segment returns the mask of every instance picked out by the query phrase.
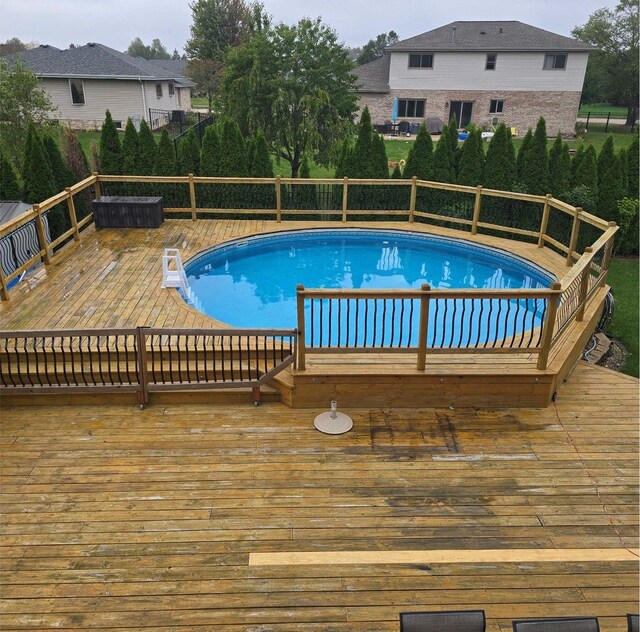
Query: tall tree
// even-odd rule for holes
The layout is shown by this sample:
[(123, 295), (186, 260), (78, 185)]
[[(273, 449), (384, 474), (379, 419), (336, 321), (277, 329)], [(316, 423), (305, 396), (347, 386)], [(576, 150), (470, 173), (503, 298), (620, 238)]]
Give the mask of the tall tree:
[[(597, 157), (595, 149), (593, 145), (589, 145), (585, 151), (582, 159), (576, 173), (573, 185), (574, 189), (578, 187), (586, 187), (591, 193), (595, 203), (597, 199), (598, 189), (598, 178)], [(592, 208), (591, 210), (596, 210)]]
[(438, 182), (452, 183), (455, 179), (455, 157), (453, 153), (449, 128), (446, 125), (443, 129), (433, 154), (433, 161), (432, 180)]
[(610, 102), (626, 104), (627, 110), (627, 125), (633, 125), (637, 117), (639, 97), (638, 79), (639, 69), (639, 16), (637, 0), (621, 0), (613, 10), (607, 7), (596, 10), (584, 25), (575, 27), (572, 32), (574, 36), (597, 47), (599, 51), (596, 61), (604, 68), (605, 91)]
[(21, 197), (21, 193), (16, 172), (0, 147), (0, 200), (13, 200), (18, 201)]
[(340, 141), (352, 131), (352, 117), (356, 109), (355, 77), (351, 73), (352, 64), (345, 49), (338, 41), (336, 33), (320, 21), (305, 18), (292, 26), (283, 24), (263, 29), (242, 45), (231, 50), (227, 55), (222, 89), (227, 113), (238, 120), (244, 135), (252, 135), (258, 129), (264, 129), (268, 142), (278, 156), (291, 164), (291, 177), (297, 176), (302, 155), (306, 154), (317, 163), (327, 166), (335, 161)]
[(178, 149), (178, 161), (179, 173), (182, 175), (188, 175), (190, 174), (199, 175), (200, 167), (200, 150), (194, 130), (192, 128), (185, 137), (180, 142)]
[(190, 37), (185, 47), (188, 60), (187, 74), (198, 86), (198, 90), (208, 95), (210, 110), (213, 96), (218, 92), (224, 60), (229, 49), (239, 45), (249, 36), (253, 29), (261, 26), (263, 19), (261, 5), (252, 5), (243, 0), (193, 0), (189, 6), (192, 12), (192, 24), (190, 28)]
[(458, 125), (455, 116), (449, 119), (448, 128), (449, 126), (449, 136), (453, 158), (454, 172), (454, 178), (453, 182), (455, 183), (457, 175), (458, 168), (460, 157), (460, 149), (458, 141), (459, 134), (458, 133)]
[(154, 162), (156, 153), (156, 142), (152, 132), (147, 122), (143, 119), (140, 124), (140, 129), (138, 133), (138, 174), (143, 175), (152, 175)]
[(575, 183), (576, 174), (584, 157), (585, 153), (585, 146), (581, 143), (578, 147), (571, 161), (571, 186), (574, 187)]
[(4, 60), (0, 60), (0, 141), (8, 157), (18, 171), (22, 171), (22, 159), (25, 153), (25, 145), (28, 127), (31, 122), (41, 126), (47, 123), (51, 114), (56, 109), (35, 74), (20, 61), (9, 64)]
[(139, 149), (138, 134), (131, 118), (128, 118), (124, 134), (121, 148), (122, 158), (122, 173), (126, 175), (139, 175), (140, 162), (139, 161), (140, 153)]
[(350, 160), (352, 150), (351, 143), (348, 137), (343, 140), (336, 164), (336, 168), (334, 178), (342, 178), (348, 175), (347, 171)]
[(617, 201), (624, 196), (623, 182), (620, 163), (615, 154), (613, 137), (609, 134), (598, 156), (597, 168), (598, 172), (598, 213), (606, 219), (614, 220), (617, 212)]
[(373, 129), (369, 112), (368, 107), (364, 107), (358, 127), (358, 131), (356, 141), (348, 163), (347, 172), (348, 176), (354, 178), (373, 178), (372, 147)]
[(420, 124), (416, 138), (409, 152), (403, 172), (403, 177), (408, 179), (414, 176), (421, 180), (432, 180), (433, 170), (433, 141), (424, 124)]
[[(77, 134), (70, 130), (65, 130), (64, 157), (65, 162), (73, 174), (76, 182), (83, 180), (90, 175), (90, 169), (88, 161), (79, 141)], [(80, 219), (84, 217), (89, 213), (91, 197), (91, 191), (86, 189), (75, 196), (76, 215)]]
[(394, 31), (390, 31), (387, 33), (382, 33), (376, 36), (376, 38), (369, 40), (362, 48), (357, 58), (356, 63), (359, 65), (365, 64), (383, 56), (385, 48), (399, 42), (399, 35)]
[(52, 172), (57, 191), (61, 191), (68, 187), (72, 186), (75, 182), (75, 176), (65, 163), (57, 143), (49, 134), (43, 138), (43, 144)]
[(483, 183), (485, 155), (481, 137), (481, 133), (479, 129), (473, 129), (469, 134), (462, 146), (457, 180), (459, 184), (471, 186), (476, 186)]
[(121, 147), (118, 133), (109, 110), (108, 109), (102, 126), (100, 140), (100, 151), (99, 155), (101, 172), (108, 175), (120, 175), (122, 172), (122, 158)]
[(384, 139), (378, 133), (374, 132), (372, 139), (372, 154), (371, 158), (372, 164), (371, 173), (371, 177), (377, 179), (382, 179), (389, 178), (389, 168)]
[(528, 193), (539, 195), (546, 195), (549, 191), (549, 157), (547, 149), (546, 121), (542, 116), (538, 122), (530, 144), (524, 156), (522, 180)]
[(171, 57), (166, 48), (158, 38), (153, 39), (150, 45), (145, 45), (139, 37), (135, 37), (131, 42), (125, 53), (134, 57), (141, 57), (147, 59), (170, 59)]
[(518, 151), (517, 156), (517, 177), (518, 181), (523, 182), (524, 180), (524, 170), (525, 156), (533, 139), (533, 131), (529, 128), (524, 137), (521, 145)]

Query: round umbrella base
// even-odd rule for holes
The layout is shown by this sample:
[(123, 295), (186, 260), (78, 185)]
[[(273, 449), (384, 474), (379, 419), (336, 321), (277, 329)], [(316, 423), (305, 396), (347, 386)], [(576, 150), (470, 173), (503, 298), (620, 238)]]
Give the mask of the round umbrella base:
[(314, 423), (315, 428), (321, 432), (334, 435), (345, 433), (349, 431), (353, 426), (353, 421), (349, 416), (340, 412), (337, 412), (335, 417), (331, 417), (331, 411), (320, 414), (316, 417)]

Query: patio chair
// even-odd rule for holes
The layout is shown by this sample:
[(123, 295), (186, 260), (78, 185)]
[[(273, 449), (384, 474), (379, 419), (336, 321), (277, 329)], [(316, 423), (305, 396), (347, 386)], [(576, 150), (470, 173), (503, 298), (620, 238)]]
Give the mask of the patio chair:
[(640, 632), (640, 622), (639, 624), (640, 614), (627, 614), (628, 632)]
[(400, 613), (400, 632), (485, 632), (486, 626), (485, 614), (483, 610), (470, 610), (468, 611), (412, 612)]
[(532, 620), (521, 620), (513, 621), (513, 632), (599, 632), (599, 626), (597, 618), (593, 617), (580, 617), (578, 618), (552, 618)]

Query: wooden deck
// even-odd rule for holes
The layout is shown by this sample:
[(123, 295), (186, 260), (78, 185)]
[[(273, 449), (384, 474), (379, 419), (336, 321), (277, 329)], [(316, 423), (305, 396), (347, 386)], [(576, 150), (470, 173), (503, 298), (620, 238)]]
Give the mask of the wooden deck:
[[(603, 632), (626, 631), (625, 613), (638, 611), (638, 380), (581, 363), (562, 389), (558, 404), (545, 409), (352, 409), (354, 431), (340, 436), (324, 436), (313, 429), (314, 411), (295, 411), (275, 402), (261, 407), (184, 404), (153, 405), (142, 412), (133, 406), (4, 407), (1, 426), (2, 453), (1, 626), (4, 631), (31, 629), (198, 631), (398, 631), (398, 612), (412, 610), (485, 608), (490, 632), (511, 630), (510, 620), (518, 617), (598, 615)], [(44, 314), (15, 314), (14, 325), (117, 322), (141, 314), (164, 313), (141, 296), (134, 310), (101, 308), (100, 294), (87, 288), (84, 312), (53, 306)], [(104, 250), (95, 274), (100, 275), (115, 255)], [(56, 269), (51, 276), (59, 285), (72, 281)], [(14, 304), (25, 306), (35, 299), (26, 295)]]

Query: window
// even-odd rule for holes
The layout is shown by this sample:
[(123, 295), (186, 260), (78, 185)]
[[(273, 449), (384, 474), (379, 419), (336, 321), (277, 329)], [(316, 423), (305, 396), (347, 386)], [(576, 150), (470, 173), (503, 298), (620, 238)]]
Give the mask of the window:
[(169, 81), (168, 84), (168, 94), (169, 96), (173, 96), (175, 91), (174, 84), (174, 82), (173, 81)]
[(544, 60), (544, 64), (543, 69), (545, 70), (566, 69), (567, 54), (546, 54)]
[(504, 100), (492, 99), (490, 102), (490, 108), (489, 112), (492, 113), (502, 113), (503, 111), (504, 104)]
[(485, 69), (488, 70), (495, 70), (496, 66), (496, 64), (497, 54), (493, 53), (488, 53), (486, 57), (486, 64)]
[(398, 117), (419, 118), (424, 117), (425, 100), (414, 100), (398, 99)]
[(433, 54), (409, 54), (409, 68), (433, 68)]
[(157, 98), (161, 98), (163, 96), (162, 85), (161, 83), (156, 83), (156, 94)]
[(83, 81), (79, 79), (70, 79), (69, 81), (72, 103), (77, 105), (81, 105), (85, 104)]

